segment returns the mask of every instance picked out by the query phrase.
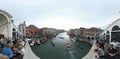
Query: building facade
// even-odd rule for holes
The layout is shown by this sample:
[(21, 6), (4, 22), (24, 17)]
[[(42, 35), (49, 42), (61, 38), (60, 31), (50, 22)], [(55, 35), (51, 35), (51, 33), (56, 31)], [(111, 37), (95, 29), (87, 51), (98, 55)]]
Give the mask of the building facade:
[(43, 29), (40, 29), (38, 28), (34, 25), (30, 25), (26, 27), (26, 37), (35, 37), (35, 36), (39, 37), (43, 35), (44, 34)]
[(74, 36), (86, 39), (91, 39), (89, 40), (93, 39), (97, 39), (97, 36), (104, 30), (97, 28), (93, 27), (89, 28), (84, 28), (82, 27), (78, 29), (71, 29), (69, 32), (69, 34)]
[(107, 41), (108, 42), (112, 42), (110, 41), (115, 40), (119, 42), (120, 42), (120, 18), (118, 19), (112, 23), (107, 27), (106, 28), (101, 34), (100, 37), (101, 35), (101, 39), (103, 39)]
[(25, 21), (18, 26), (19, 30), (21, 33), (20, 34), (20, 38), (26, 38), (26, 25)]
[(38, 33), (38, 28), (37, 27), (33, 25), (30, 25), (26, 27), (26, 35), (27, 37), (31, 37)]
[(88, 39), (99, 39), (99, 35), (101, 34), (103, 30), (99, 28), (92, 27), (88, 29), (85, 29), (84, 32), (84, 36)]
[(18, 36), (20, 33), (18, 29), (14, 24), (14, 21), (12, 15), (11, 15), (7, 12), (3, 10), (0, 9), (0, 34), (4, 35), (5, 37), (6, 38), (13, 39), (11, 38), (18, 39), (19, 36)]

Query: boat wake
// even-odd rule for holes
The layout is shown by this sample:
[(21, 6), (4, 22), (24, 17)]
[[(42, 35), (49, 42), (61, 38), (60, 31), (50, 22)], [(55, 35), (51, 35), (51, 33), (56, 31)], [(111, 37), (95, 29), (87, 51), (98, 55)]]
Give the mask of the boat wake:
[(68, 51), (70, 55), (70, 59), (76, 59), (76, 57), (74, 56), (72, 51)]

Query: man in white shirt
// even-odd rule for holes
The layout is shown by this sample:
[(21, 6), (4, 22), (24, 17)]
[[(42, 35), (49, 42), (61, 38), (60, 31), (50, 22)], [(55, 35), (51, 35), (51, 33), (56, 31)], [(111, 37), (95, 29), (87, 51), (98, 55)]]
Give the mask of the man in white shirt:
[(119, 47), (120, 43), (115, 41), (114, 39), (110, 44), (112, 44), (115, 49), (117, 49)]

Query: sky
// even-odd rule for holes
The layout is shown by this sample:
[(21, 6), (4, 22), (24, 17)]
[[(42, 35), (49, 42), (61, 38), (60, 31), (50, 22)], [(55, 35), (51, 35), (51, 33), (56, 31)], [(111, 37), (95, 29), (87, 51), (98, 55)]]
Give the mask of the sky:
[(120, 13), (119, 15), (120, 9), (120, 0), (0, 0), (0, 9), (4, 10), (10, 13), (13, 17), (14, 22), (17, 26), (24, 21), (26, 21), (27, 26), (31, 24), (35, 25), (40, 28), (45, 27), (55, 28), (59, 29), (63, 29), (67, 30), (76, 28), (85, 27), (85, 28), (94, 27), (102, 28), (116, 20), (116, 19), (120, 18)]

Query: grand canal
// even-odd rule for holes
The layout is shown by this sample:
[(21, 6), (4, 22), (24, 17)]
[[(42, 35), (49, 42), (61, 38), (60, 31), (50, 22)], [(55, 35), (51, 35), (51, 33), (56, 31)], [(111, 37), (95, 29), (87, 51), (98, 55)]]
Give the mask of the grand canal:
[[(32, 49), (35, 54), (42, 59), (80, 59), (87, 54), (89, 50), (91, 47), (92, 46), (87, 43), (83, 42), (79, 42), (80, 46), (85, 49), (81, 49), (76, 46), (75, 47), (75, 42), (71, 40), (73, 39), (70, 39), (69, 35), (66, 34), (68, 33), (60, 33), (60, 34), (56, 36), (56, 37), (51, 40), (49, 40), (49, 41), (44, 43), (44, 44), (36, 46), (32, 46)], [(71, 49), (70, 50), (66, 48), (66, 43), (69, 44), (69, 45)], [(52, 41), (53, 44), (51, 44)]]

